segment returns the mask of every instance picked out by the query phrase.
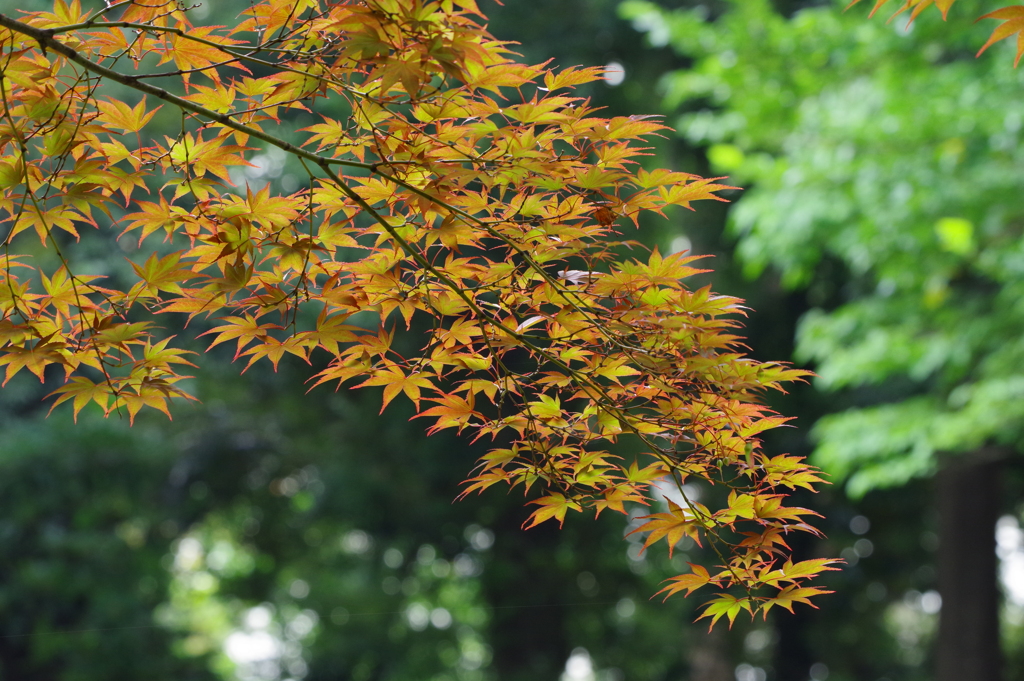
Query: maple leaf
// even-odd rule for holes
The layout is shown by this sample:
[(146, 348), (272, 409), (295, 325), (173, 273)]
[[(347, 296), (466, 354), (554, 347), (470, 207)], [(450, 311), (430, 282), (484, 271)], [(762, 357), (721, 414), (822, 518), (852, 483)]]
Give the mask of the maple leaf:
[[(186, 98), (212, 111), (223, 113), (230, 111), (238, 94), (234, 87), (227, 86), (218, 82), (211, 86), (196, 84), (191, 84), (192, 92)], [(243, 145), (248, 137), (242, 133), (236, 133), (236, 141)]]
[(308, 339), (334, 355), (338, 355), (340, 343), (348, 343), (357, 341), (356, 331), (360, 331), (359, 327), (345, 324), (345, 320), (349, 318), (348, 314), (323, 317), (319, 320), (315, 331), (306, 332), (298, 336), (304, 339)]
[(718, 184), (714, 181), (725, 178), (699, 178), (686, 182), (674, 184), (668, 187), (663, 186), (658, 189), (661, 200), (667, 204), (679, 205), (692, 210), (691, 202), (701, 200), (728, 201), (714, 192), (725, 190), (735, 190), (740, 188), (729, 185)]
[(210, 348), (229, 340), (237, 339), (237, 347), (235, 355), (236, 360), (244, 348), (252, 342), (263, 338), (269, 335), (270, 331), (283, 329), (279, 324), (261, 324), (251, 315), (247, 314), (241, 317), (230, 316), (221, 319), (225, 324), (206, 331), (200, 335), (219, 334), (210, 344)]
[(106, 383), (95, 383), (86, 377), (75, 376), (66, 384), (53, 391), (49, 396), (58, 395), (51, 408), (50, 413), (60, 404), (69, 400), (73, 400), (73, 418), (77, 424), (77, 417), (81, 410), (91, 402), (94, 402), (102, 408), (105, 414), (109, 412), (109, 402), (112, 395), (112, 387)]
[(782, 505), (783, 495), (773, 495), (771, 496), (762, 496), (755, 498), (753, 509), (754, 511), (754, 517), (761, 519), (783, 520), (788, 519), (798, 519), (802, 516), (807, 515), (820, 515), (815, 512), (808, 509), (796, 507), (789, 507)]
[(530, 412), (536, 417), (540, 419), (556, 425), (568, 425), (563, 417), (564, 415), (559, 398), (544, 394), (540, 394), (538, 400), (529, 403)]
[(540, 505), (522, 525), (527, 529), (547, 520), (552, 519), (558, 520), (560, 528), (564, 523), (565, 516), (568, 510), (582, 511), (582, 507), (579, 503), (558, 493), (532, 500), (528, 503)]
[(771, 598), (766, 600), (762, 606), (761, 611), (762, 615), (766, 618), (768, 613), (772, 607), (777, 606), (785, 609), (792, 613), (792, 605), (797, 602), (804, 603), (817, 609), (817, 606), (812, 603), (810, 599), (815, 596), (832, 593), (832, 591), (815, 587), (799, 587), (794, 585), (784, 588)]
[(168, 140), (170, 152), (169, 157), (170, 161), (179, 166), (189, 166), (197, 178), (202, 178), (208, 171), (228, 183), (231, 181), (227, 166), (252, 166), (241, 153), (247, 148), (241, 146), (224, 144), (224, 136), (216, 137), (206, 140), (188, 133), (180, 140)]
[(55, 0), (53, 10), (53, 12), (40, 12), (36, 14), (40, 26), (49, 28), (81, 23), (89, 16), (90, 12), (83, 13), (80, 0), (73, 0), (69, 3), (64, 0)]
[(295, 22), (298, 16), (307, 9), (316, 5), (312, 0), (271, 0), (271, 1), (248, 6), (242, 14), (252, 17), (235, 27), (235, 31), (250, 31), (254, 30), (265, 31), (267, 35), (272, 35), (284, 27)]
[(157, 107), (147, 112), (144, 97), (135, 107), (131, 107), (126, 103), (118, 100), (110, 99), (98, 102), (97, 107), (103, 115), (101, 119), (109, 124), (129, 132), (139, 132), (145, 127), (161, 107)]
[(46, 296), (40, 299), (42, 304), (52, 306), (65, 318), (70, 317), (72, 307), (86, 309), (92, 306), (85, 294), (89, 293), (88, 281), (97, 279), (98, 277), (75, 278), (69, 277), (67, 268), (61, 267), (51, 277), (41, 274), (41, 281), (46, 292)]
[(478, 415), (475, 411), (471, 400), (454, 394), (443, 394), (437, 398), (426, 398), (438, 403), (438, 405), (424, 410), (417, 415), (418, 417), (437, 416), (437, 421), (430, 428), (431, 433), (450, 427), (458, 427), (460, 430), (470, 423), (471, 418)]
[(45, 367), (51, 364), (63, 363), (64, 358), (61, 352), (66, 346), (61, 342), (40, 342), (30, 347), (9, 346), (4, 349), (4, 354), (0, 356), (0, 366), (7, 365), (5, 380), (0, 385), (5, 386), (22, 368), (26, 368), (34, 374), (43, 382)]
[(179, 348), (167, 347), (174, 336), (169, 336), (155, 343), (147, 343), (143, 349), (142, 358), (137, 364), (137, 368), (146, 368), (151, 374), (153, 369), (158, 369), (169, 374), (172, 372), (171, 365), (176, 364), (183, 364), (189, 366), (195, 366), (192, 362), (184, 358), (184, 355), (195, 355), (195, 352)]
[(976, 56), (979, 56), (995, 43), (1017, 34), (1016, 53), (1014, 63), (1015, 68), (1024, 54), (1024, 6), (1010, 6), (983, 15), (980, 19), (988, 18), (1002, 20), (1002, 24), (996, 27), (987, 41), (978, 52)]
[(700, 546), (701, 540), (699, 530), (704, 524), (690, 510), (684, 509), (670, 499), (666, 499), (670, 512), (641, 516), (637, 519), (648, 521), (628, 534), (644, 532), (649, 532), (641, 550), (645, 550), (651, 545), (662, 539), (668, 543), (670, 558), (675, 547), (685, 535), (691, 538)]
[[(166, 378), (155, 377), (147, 375), (140, 380), (132, 381), (135, 392), (124, 390), (119, 392), (115, 401), (110, 410), (124, 406), (128, 409), (130, 423), (134, 424), (134, 419), (144, 406), (148, 406), (164, 413), (168, 418), (172, 418), (167, 402), (173, 396), (183, 397), (187, 399), (194, 399), (186, 393), (174, 387), (171, 381)], [(174, 377), (173, 381), (184, 377)]]
[(97, 346), (104, 345), (115, 345), (127, 350), (128, 345), (135, 344), (144, 344), (145, 333), (153, 324), (146, 322), (136, 322), (134, 323), (125, 323), (97, 324), (93, 327), (94, 333), (91, 339), (92, 344)]
[(384, 371), (378, 372), (356, 387), (367, 386), (384, 386), (383, 403), (380, 410), (382, 414), (388, 404), (400, 393), (404, 393), (415, 404), (418, 411), (421, 394), (420, 388), (434, 389), (434, 384), (427, 376), (421, 373), (414, 373), (406, 374), (398, 365), (390, 364)]
[(190, 319), (202, 313), (212, 314), (224, 306), (226, 299), (224, 295), (217, 293), (211, 293), (201, 289), (183, 289), (181, 297), (169, 301), (161, 307), (161, 312), (188, 312)]
[(134, 205), (141, 210), (126, 215), (124, 219), (131, 220), (130, 224), (122, 230), (122, 234), (138, 229), (142, 231), (139, 241), (139, 246), (150, 235), (158, 230), (163, 229), (167, 232), (168, 236), (172, 235), (176, 228), (184, 222), (187, 214), (181, 209), (171, 205), (161, 196), (160, 202), (139, 201)]
[(179, 267), (182, 252), (174, 252), (161, 258), (153, 252), (142, 266), (131, 261), (131, 264), (137, 275), (142, 279), (143, 289), (153, 296), (162, 291), (178, 294), (182, 293), (180, 283), (194, 276), (194, 274), (190, 269)]
[(556, 72), (551, 72), (544, 74), (544, 86), (550, 91), (601, 80), (603, 77), (603, 69), (599, 67), (580, 68), (578, 67), (570, 67)]
[(368, 371), (371, 365), (370, 361), (364, 357), (358, 357), (345, 360), (340, 359), (334, 362), (327, 368), (314, 376), (315, 382), (313, 386), (314, 388), (324, 383), (332, 381), (338, 381), (338, 389), (340, 389), (341, 384), (348, 380), (365, 375)]
[(308, 362), (308, 354), (306, 344), (293, 337), (283, 340), (283, 341), (271, 336), (264, 336), (259, 339), (259, 344), (241, 353), (241, 356), (251, 356), (245, 370), (251, 368), (256, 361), (262, 358), (268, 358), (276, 372), (279, 363), (285, 353), (297, 356)]
[(754, 601), (752, 597), (738, 597), (728, 594), (724, 594), (707, 603), (703, 612), (697, 620), (707, 617), (711, 617), (711, 628), (721, 617), (726, 616), (729, 621), (729, 627), (731, 628), (737, 615), (744, 610), (751, 614), (753, 613)]
[(440, 333), (439, 337), (442, 341), (444, 347), (449, 348), (459, 344), (466, 345), (472, 343), (473, 339), (482, 335), (480, 328), (471, 320), (464, 318), (453, 321), (445, 330)]
[(231, 46), (241, 44), (241, 41), (214, 34), (217, 26), (201, 26), (191, 28), (186, 35), (170, 34), (170, 47), (163, 53), (160, 64), (172, 61), (182, 71), (181, 76), (183, 82), (188, 86), (191, 76), (191, 71), (200, 71), (217, 83), (220, 83), (220, 75), (216, 66), (225, 65), (248, 72), (248, 68), (238, 60), (227, 58), (228, 54), (215, 45)]
[(801, 579), (809, 577), (818, 574), (823, 571), (839, 570), (832, 566), (843, 561), (835, 559), (812, 559), (794, 563), (788, 560), (781, 570), (783, 576), (782, 579), (795, 582)]
[(603, 491), (604, 499), (598, 499), (593, 502), (593, 506), (595, 513), (595, 517), (599, 517), (603, 510), (608, 509), (627, 515), (629, 514), (624, 505), (624, 502), (629, 501), (647, 505), (647, 501), (645, 495), (638, 491), (634, 486), (628, 485), (619, 485)]
[(685, 590), (687, 595), (700, 588), (712, 582), (712, 578), (707, 569), (702, 566), (691, 563), (687, 563), (690, 567), (692, 571), (691, 573), (670, 578), (667, 580), (670, 584), (664, 587), (656, 593), (656, 595), (664, 593), (666, 599), (670, 596)]
[(644, 484), (650, 484), (655, 481), (666, 476), (668, 471), (665, 463), (660, 461), (651, 464), (641, 469), (635, 460), (625, 472), (625, 476), (627, 480), (635, 485)]
[(17, 345), (21, 343), (27, 335), (32, 333), (31, 327), (15, 324), (9, 320), (0, 320), (0, 347), (4, 346), (10, 343)]
[(511, 476), (501, 468), (488, 471), (478, 476), (472, 477), (465, 481), (466, 486), (457, 498), (461, 499), (474, 491), (481, 493), (486, 489), (500, 482), (511, 482)]

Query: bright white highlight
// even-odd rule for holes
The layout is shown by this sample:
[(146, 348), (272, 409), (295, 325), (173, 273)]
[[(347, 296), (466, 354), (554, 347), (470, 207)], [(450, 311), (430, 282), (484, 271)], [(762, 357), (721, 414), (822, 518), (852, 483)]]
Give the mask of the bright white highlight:
[(262, 661), (277, 659), (281, 654), (280, 641), (268, 632), (264, 631), (247, 632), (237, 631), (227, 637), (224, 644), (224, 652), (235, 664), (249, 664)]
[(573, 650), (566, 663), (565, 670), (561, 677), (561, 681), (594, 681), (595, 677), (592, 660), (588, 652), (585, 648), (580, 647)]
[(1024, 608), (1024, 532), (1021, 528), (1018, 519), (1007, 514), (999, 519), (996, 526), (996, 532), (997, 554), (1000, 559), (1000, 576), (1007, 599), (1014, 605), (1020, 608)]
[(614, 87), (622, 84), (626, 77), (626, 72), (623, 64), (617, 61), (612, 61), (605, 65), (605, 69), (603, 77), (605, 82), (610, 86)]

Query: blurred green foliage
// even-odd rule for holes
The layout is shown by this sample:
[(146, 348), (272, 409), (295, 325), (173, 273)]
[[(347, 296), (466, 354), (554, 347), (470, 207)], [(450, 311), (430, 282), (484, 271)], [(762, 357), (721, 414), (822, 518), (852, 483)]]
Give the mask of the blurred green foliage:
[(907, 29), (905, 22), (868, 21), (861, 11), (840, 12), (838, 3), (784, 17), (767, 0), (733, 3), (717, 22), (694, 10), (670, 12), (641, 0), (629, 0), (622, 9), (655, 43), (666, 44), (696, 60), (693, 68), (672, 73), (662, 81), (667, 105), (690, 108), (678, 121), (679, 130), (692, 142), (708, 144), (712, 166), (750, 188), (730, 215), (730, 229), (738, 240), (738, 253), (749, 277), (773, 266), (787, 287), (808, 287), (813, 308), (800, 320), (796, 358), (814, 363), (823, 390), (849, 389), (857, 406), (818, 422), (816, 460), (859, 495), (877, 486), (899, 484), (934, 470), (936, 451), (965, 452), (991, 441), (1016, 446), (1024, 433), (1024, 341), (1022, 207), (1018, 182), (1024, 159), (1019, 142), (1022, 120), (1015, 106), (1022, 78), (1000, 51), (975, 60), (971, 47), (984, 41), (986, 28), (964, 20), (983, 11), (980, 2), (959, 2), (948, 23), (926, 15)]
[[(1004, 48), (975, 60), (974, 53), (990, 28), (970, 21), (984, 10), (980, 2), (958, 2), (947, 23), (926, 14), (908, 28), (905, 20), (867, 20), (865, 7), (843, 12), (843, 3), (741, 1), (676, 10), (641, 0), (627, 0), (620, 10), (655, 46), (671, 48), (693, 65), (665, 75), (659, 89), (684, 139), (706, 148), (710, 168), (747, 188), (729, 214), (728, 226), (744, 276), (792, 291), (798, 319), (793, 357), (817, 370), (816, 395), (782, 411), (814, 419), (814, 461), (832, 473), (875, 524), (863, 581), (856, 578), (861, 564), (846, 572), (837, 596), (863, 612), (841, 623), (831, 611), (815, 615), (816, 629), (797, 638), (827, 662), (832, 678), (929, 678), (927, 657), (935, 627), (934, 571), (926, 554), (934, 545), (925, 486), (916, 483), (904, 488), (917, 502), (895, 514), (894, 497), (871, 492), (931, 475), (943, 456), (968, 452), (988, 443), (1019, 450), (1022, 436), (1022, 282), (1021, 121), (1016, 104), (1022, 77)], [(1019, 660), (1019, 636), (1011, 626), (1004, 643), (1008, 658)], [(847, 643), (848, 656), (826, 649), (817, 632)], [(1005, 486), (1019, 497), (1019, 473), (1013, 468)], [(1007, 603), (1007, 620), (1019, 627), (1018, 605)], [(890, 634), (877, 648), (872, 629)], [(1008, 539), (999, 551), (1008, 560), (1014, 552)], [(855, 542), (843, 555), (862, 560)]]

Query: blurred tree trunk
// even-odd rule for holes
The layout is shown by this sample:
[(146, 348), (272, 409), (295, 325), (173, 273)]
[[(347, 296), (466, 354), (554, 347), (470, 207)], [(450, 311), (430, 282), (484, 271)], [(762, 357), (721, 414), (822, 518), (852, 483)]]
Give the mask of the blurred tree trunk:
[(946, 465), (937, 476), (937, 497), (939, 516), (938, 580), (942, 603), (937, 648), (937, 681), (1000, 681), (1002, 674), (999, 623), (999, 593), (994, 529), (1000, 510), (1000, 452), (993, 449), (983, 449)]
[(725, 631), (719, 626), (709, 632), (701, 633), (699, 629), (695, 630), (693, 637), (689, 642), (690, 648), (689, 652), (690, 676), (691, 681), (734, 681), (734, 673), (733, 668), (729, 661), (726, 649)]

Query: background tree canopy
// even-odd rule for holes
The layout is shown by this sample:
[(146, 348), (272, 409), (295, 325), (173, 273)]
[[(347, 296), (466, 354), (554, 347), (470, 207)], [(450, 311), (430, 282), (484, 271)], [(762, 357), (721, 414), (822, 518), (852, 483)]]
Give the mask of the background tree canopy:
[[(778, 614), (707, 635), (689, 601), (647, 602), (662, 580), (710, 557), (684, 540), (672, 558), (620, 540), (638, 521), (613, 517), (521, 532), (521, 500), (492, 494), (451, 505), (455, 485), (482, 451), (440, 434), (424, 440), (405, 406), (378, 417), (374, 396), (353, 392), (304, 394), (305, 367), (285, 361), (277, 374), (257, 366), (241, 377), (210, 362), (195, 381), (203, 404), (180, 411), (171, 425), (143, 415), (134, 429), (84, 413), (76, 427), (60, 409), (44, 421), (39, 399), (54, 387), (15, 377), (0, 396), (3, 402), (1, 586), (0, 679), (200, 678), (205, 679), (641, 679), (929, 679), (940, 607), (935, 553), (940, 526), (929, 480), (944, 456), (1020, 446), (1020, 246), (1015, 73), (1009, 43), (973, 59), (992, 27), (969, 24), (984, 9), (960, 0), (944, 24), (934, 12), (923, 12), (910, 30), (835, 4), (555, 1), (528, 8), (513, 0), (502, 6), (481, 2), (495, 36), (519, 41), (526, 62), (624, 66), (622, 84), (591, 83), (585, 91), (612, 114), (665, 113), (681, 136), (658, 141), (651, 164), (718, 175), (746, 188), (729, 208), (673, 213), (671, 225), (644, 225), (640, 238), (668, 254), (686, 248), (714, 255), (714, 289), (746, 298), (754, 311), (744, 333), (757, 358), (809, 361), (820, 379), (772, 403), (799, 426), (771, 435), (767, 452), (812, 453), (839, 484), (798, 504), (823, 512), (828, 539), (793, 542), (802, 559), (842, 554), (850, 565), (826, 580), (836, 594), (820, 600), (821, 611)], [(1016, 464), (1008, 459), (1000, 533), (1004, 572), (1021, 563)], [(1021, 602), (1011, 588), (1002, 607), (1006, 679), (1019, 677)], [(302, 172), (293, 161), (270, 154), (247, 176), (283, 188)], [(95, 244), (90, 258), (121, 263), (106, 244)]]
[[(785, 287), (805, 290), (810, 306), (797, 327), (795, 358), (815, 363), (818, 389), (841, 392), (838, 412), (819, 419), (812, 432), (817, 442), (814, 460), (838, 477), (854, 496), (935, 472), (946, 456), (951, 471), (938, 483), (942, 543), (951, 562), (940, 566), (940, 587), (945, 603), (940, 647), (954, 659), (985, 658), (994, 662), (984, 669), (949, 669), (954, 662), (939, 659), (939, 678), (998, 677), (997, 601), (992, 537), (977, 528), (993, 526), (1000, 505), (985, 509), (979, 500), (998, 496), (994, 462), (1021, 446), (1021, 267), (1018, 124), (1013, 103), (1021, 79), (1002, 54), (971, 55), (986, 30), (959, 19), (982, 11), (972, 2), (958, 2), (946, 23), (925, 13), (912, 24), (865, 23), (855, 10), (844, 14), (823, 7), (783, 17), (767, 2), (734, 3), (713, 23), (695, 11), (667, 12), (647, 2), (627, 2), (622, 10), (655, 41), (696, 58), (695, 68), (676, 72), (664, 80), (668, 103), (700, 107), (680, 118), (679, 129), (690, 141), (708, 144), (711, 165), (752, 187), (729, 215), (738, 255), (749, 277), (772, 268)], [(977, 632), (982, 654), (957, 649), (965, 631)], [(957, 556), (981, 556), (984, 565), (959, 565)], [(972, 621), (955, 623), (959, 612)]]

